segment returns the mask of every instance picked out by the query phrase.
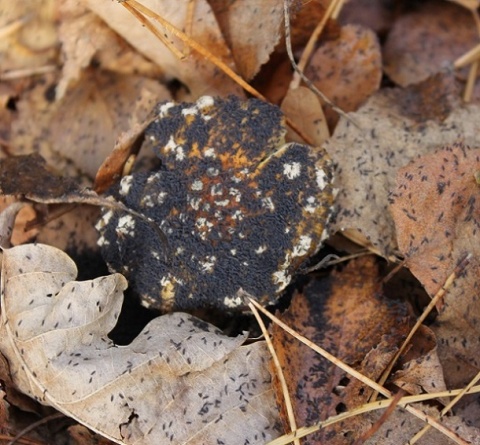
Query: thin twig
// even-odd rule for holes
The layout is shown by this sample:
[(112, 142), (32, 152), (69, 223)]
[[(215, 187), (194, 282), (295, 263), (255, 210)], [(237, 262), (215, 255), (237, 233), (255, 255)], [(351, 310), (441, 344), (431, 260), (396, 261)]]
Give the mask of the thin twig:
[[(466, 394), (468, 393), (470, 389), (474, 387), (475, 383), (477, 383), (480, 379), (480, 371), (460, 393), (445, 406), (440, 413), (439, 419), (441, 418), (450, 411), (455, 404)], [(425, 425), (407, 444), (412, 445), (416, 443), (431, 427), (430, 425)]]
[[(326, 427), (355, 416), (381, 409), (385, 409), (391, 406), (393, 398), (387, 399), (366, 404), (349, 411), (329, 418), (314, 425), (306, 427), (300, 427), (296, 432), (284, 435), (268, 443), (267, 445), (286, 445), (293, 441), (294, 438), (301, 438), (320, 430)], [(397, 406), (404, 408), (408, 405), (413, 403), (426, 401), (453, 396), (465, 391), (465, 389), (458, 389), (432, 393), (416, 395), (402, 397), (398, 402)], [(468, 390), (466, 394), (480, 393), (480, 384)]]
[[(177, 37), (185, 44), (215, 65), (229, 77), (246, 91), (255, 97), (266, 102), (269, 102), (263, 95), (250, 85), (239, 75), (220, 59), (186, 34), (174, 26), (158, 14), (141, 4), (136, 0), (118, 0), (125, 8), (131, 12), (135, 9), (142, 14), (158, 22), (164, 29)], [(310, 137), (306, 135), (300, 130), (296, 124), (286, 117), (285, 121), (289, 127), (293, 130), (309, 145), (315, 145)], [(138, 14), (133, 15), (138, 18)], [(157, 36), (158, 30), (155, 34)]]
[(360, 128), (359, 124), (346, 113), (337, 106), (323, 93), (309, 80), (299, 68), (295, 60), (293, 53), (291, 41), (290, 23), (289, 0), (284, 0), (284, 19), (286, 48), (287, 52), (290, 62), (296, 73), (300, 76), (303, 81), (316, 95), (320, 97), (322, 101), (340, 115), (357, 127)]
[[(277, 377), (279, 380), (281, 386), (291, 431), (294, 432), (297, 430), (297, 426), (293, 408), (286, 380), (279, 360), (269, 334), (258, 311), (252, 303), (249, 303), (249, 307), (256, 319), (262, 331), (268, 348), (273, 360), (276, 371)], [(294, 445), (300, 445), (299, 439), (294, 439)]]
[(336, 8), (339, 3), (343, 2), (343, 0), (332, 0), (324, 14), (321, 21), (318, 24), (311, 35), (303, 51), (298, 64), (298, 70), (300, 71), (295, 71), (291, 82), (289, 88), (290, 89), (295, 89), (299, 87), (301, 80), (300, 72), (303, 73), (311, 57), (315, 47), (315, 45), (327, 22), (332, 15)]
[[(303, 343), (338, 367), (388, 398), (392, 398), (392, 393), (371, 379), (363, 375), (359, 372), (308, 339), (300, 334), (269, 312), (253, 299), (249, 297), (249, 301), (258, 309), (287, 332), (291, 334), (295, 338)], [(405, 409), (416, 417), (429, 424), (456, 443), (462, 445), (468, 445), (468, 443), (454, 432), (440, 423), (438, 420), (431, 417), (415, 407), (407, 405)]]
[[(403, 352), (421, 325), (436, 305), (438, 304), (454, 281), (468, 265), (472, 254), (468, 254), (462, 259), (452, 273), (448, 277), (443, 285), (432, 299), (421, 315), (418, 319), (401, 346), (391, 361), (389, 365), (385, 370), (379, 380), (379, 384), (383, 386), (391, 372), (396, 362)], [(371, 401), (374, 401), (378, 395), (378, 391), (372, 394)]]

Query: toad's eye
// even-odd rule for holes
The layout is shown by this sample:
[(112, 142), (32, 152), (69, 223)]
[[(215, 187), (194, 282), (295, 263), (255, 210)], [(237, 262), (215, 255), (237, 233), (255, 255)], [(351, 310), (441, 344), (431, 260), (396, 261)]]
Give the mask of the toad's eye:
[(163, 103), (158, 106), (158, 118), (146, 131), (146, 145), (153, 149), (162, 162), (161, 168), (155, 172), (137, 173), (123, 178), (115, 194), (128, 207), (155, 221), (166, 237), (169, 247), (169, 260), (165, 261), (162, 242), (152, 228), (142, 220), (125, 220), (125, 216), (105, 212), (100, 226), (102, 251), (111, 268), (127, 274), (132, 288), (140, 295), (143, 304), (167, 310), (212, 306), (233, 309), (242, 305), (238, 292), (241, 288), (264, 302), (273, 301), (288, 284), (302, 263), (320, 248), (333, 204), (332, 170), (330, 161), (323, 150), (296, 143), (284, 144), (285, 129), (282, 115), (277, 107), (257, 100), (243, 101), (237, 98), (217, 99), (202, 97), (195, 103)]

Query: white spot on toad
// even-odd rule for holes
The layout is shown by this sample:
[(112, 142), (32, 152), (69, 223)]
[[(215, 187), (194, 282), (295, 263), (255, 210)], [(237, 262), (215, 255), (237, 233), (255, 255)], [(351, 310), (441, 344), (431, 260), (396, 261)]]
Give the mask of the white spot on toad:
[(307, 236), (303, 235), (305, 236), (301, 236), (298, 244), (294, 246), (292, 253), (292, 257), (297, 257), (305, 255), (311, 247), (312, 239), (311, 237)]
[(285, 270), (281, 270), (283, 271), (278, 271), (273, 273), (273, 280), (274, 284), (278, 284), (279, 286), (279, 290), (283, 290), (290, 282), (292, 277), (288, 275)]
[(320, 190), (323, 190), (327, 184), (327, 176), (324, 171), (320, 168), (316, 167), (315, 170), (316, 177), (316, 181), (317, 185)]
[(199, 264), (201, 268), (201, 272), (205, 272), (209, 273), (212, 272), (217, 259), (215, 256), (207, 256), (204, 261), (199, 261)]
[(168, 102), (160, 106), (159, 111), (159, 117), (161, 118), (165, 117), (169, 109), (175, 106), (175, 103), (173, 102)]
[(273, 202), (270, 197), (265, 197), (267, 198), (262, 198), (262, 207), (269, 209), (270, 211), (274, 211), (275, 210), (275, 206), (274, 206)]
[(133, 176), (131, 175), (127, 175), (122, 178), (120, 182), (120, 189), (119, 191), (120, 195), (125, 196), (129, 193), (133, 180)]
[(260, 254), (264, 253), (267, 249), (267, 246), (266, 245), (262, 245), (258, 247), (255, 251), (256, 254)]
[(231, 308), (235, 308), (242, 304), (242, 298), (238, 296), (236, 297), (225, 297), (223, 302), (225, 307)]
[(289, 179), (294, 179), (300, 176), (301, 170), (301, 164), (298, 162), (294, 162), (290, 163), (285, 163), (283, 172), (285, 176)]
[(216, 158), (215, 148), (208, 148), (204, 150), (204, 155), (205, 157)]
[(203, 189), (203, 185), (204, 186), (202, 181), (198, 179), (197, 179), (192, 183), (191, 188), (192, 190), (197, 191), (201, 191)]
[(130, 215), (126, 215), (119, 218), (116, 230), (124, 235), (133, 236), (135, 227), (135, 219)]

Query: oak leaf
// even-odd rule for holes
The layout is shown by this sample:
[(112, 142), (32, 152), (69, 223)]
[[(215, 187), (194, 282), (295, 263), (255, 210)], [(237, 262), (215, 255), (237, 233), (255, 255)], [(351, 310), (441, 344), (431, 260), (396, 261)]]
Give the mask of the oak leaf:
[(29, 244), (5, 250), (2, 270), (1, 331), (0, 350), (8, 359), (14, 382), (20, 390), (44, 404), (50, 405), (117, 443), (132, 444), (157, 444), (166, 441), (173, 444), (241, 443), (262, 444), (276, 436), (276, 415), (268, 370), (265, 361), (267, 353), (263, 343), (241, 346), (246, 336), (229, 338), (207, 323), (186, 314), (178, 313), (157, 318), (150, 322), (129, 346), (117, 346), (107, 336), (117, 322), (123, 300), (122, 292), (127, 286), (125, 277), (116, 274), (82, 282), (73, 281), (77, 274), (76, 266), (66, 254), (50, 246)]

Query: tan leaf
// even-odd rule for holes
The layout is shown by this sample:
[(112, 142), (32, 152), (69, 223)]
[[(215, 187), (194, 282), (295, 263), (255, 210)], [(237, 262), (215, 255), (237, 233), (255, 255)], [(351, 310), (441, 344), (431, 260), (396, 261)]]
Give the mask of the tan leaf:
[(480, 131), (479, 107), (474, 105), (466, 106), (460, 104), (454, 88), (448, 78), (437, 76), (420, 85), (403, 89), (384, 90), (374, 95), (358, 111), (350, 114), (358, 126), (342, 118), (333, 135), (324, 146), (338, 167), (337, 176), (339, 192), (336, 201), (338, 209), (334, 230), (355, 229), (361, 232), (381, 254), (387, 256), (394, 252), (396, 248), (394, 225), (388, 209), (388, 192), (393, 188), (397, 169), (405, 165), (417, 154), (426, 153), (446, 144), (450, 144), (457, 140), (464, 140), (466, 144), (475, 145)]
[(157, 82), (139, 76), (119, 75), (90, 70), (84, 74), (74, 89), (68, 92), (60, 102), (53, 102), (51, 97), (51, 88), (40, 84), (28, 94), (24, 94), (17, 105), (19, 112), (17, 120), (12, 124), (12, 154), (18, 155), (38, 152), (46, 159), (48, 164), (65, 173), (77, 176), (79, 171), (93, 178), (102, 162), (113, 148), (117, 137), (136, 123), (144, 120), (158, 100), (167, 99), (171, 96), (165, 88)]
[(214, 12), (223, 35), (230, 48), (239, 72), (245, 80), (250, 80), (267, 60), (282, 36), (283, 25), (284, 21), (283, 0), (264, 0), (260, 2), (226, 2), (222, 0), (208, 0)]
[(121, 74), (127, 74), (146, 75), (150, 77), (157, 77), (161, 75), (161, 70), (154, 64), (137, 52), (99, 18), (85, 7), (81, 2), (64, 1), (59, 3), (59, 21), (58, 32), (62, 47), (63, 64), (61, 78), (56, 89), (56, 99), (61, 99), (70, 85), (75, 85), (81, 78), (81, 74), (91, 64), (93, 60), (105, 70), (109, 70)]
[[(300, 87), (289, 91), (283, 100), (281, 108), (287, 118), (289, 118), (303, 133), (309, 137), (315, 146), (320, 146), (329, 138), (329, 132), (324, 113), (318, 98), (311, 90), (305, 87)], [(286, 140), (303, 143), (305, 141), (292, 130), (288, 127), (287, 132)]]
[[(90, 0), (83, 0), (89, 8), (102, 18), (106, 23), (140, 52), (153, 61), (162, 69), (169, 78), (176, 78), (186, 85), (195, 99), (204, 94), (221, 95), (233, 94), (242, 95), (241, 89), (228, 77), (209, 61), (194, 51), (188, 52), (188, 48), (174, 36), (169, 35), (160, 29), (178, 50), (188, 53), (187, 57), (181, 60), (121, 5), (115, 2)], [(210, 51), (233, 69), (235, 68), (232, 56), (225, 42), (211, 8), (206, 0), (195, 0), (191, 38)], [(184, 30), (189, 19), (188, 8), (189, 0), (181, 0), (173, 2), (166, 0), (142, 0), (142, 4), (155, 12), (180, 30)]]
[(432, 327), (439, 341), (439, 353), (444, 369), (445, 377), (450, 387), (463, 385), (477, 372), (479, 367), (480, 339), (478, 335), (478, 326), (480, 322), (480, 308), (475, 299), (478, 291), (478, 278), (480, 270), (478, 236), (480, 224), (479, 212), (480, 190), (475, 176), (480, 170), (480, 149), (471, 148), (459, 143), (419, 157), (398, 172), (396, 188), (392, 194), (391, 211), (396, 224), (398, 244), (406, 259), (406, 264), (423, 285), (430, 295), (434, 295), (441, 287), (462, 258), (471, 253), (472, 258), (465, 272), (455, 280), (455, 285), (446, 294), (441, 312)]
[(2, 326), (0, 350), (8, 359), (15, 384), (24, 392), (41, 402), (52, 406), (114, 441), (126, 444), (158, 444), (166, 441), (173, 444), (242, 443), (263, 444), (278, 434), (275, 429), (276, 413), (265, 358), (267, 354), (263, 342), (241, 347), (245, 337), (228, 338), (211, 325), (181, 312), (153, 319), (129, 346), (117, 346), (106, 336), (116, 324), (123, 300), (122, 292), (127, 286), (126, 280), (118, 274), (83, 282), (73, 281), (77, 274), (75, 264), (66, 254), (50, 246), (37, 244), (19, 246), (5, 251), (2, 273)]

